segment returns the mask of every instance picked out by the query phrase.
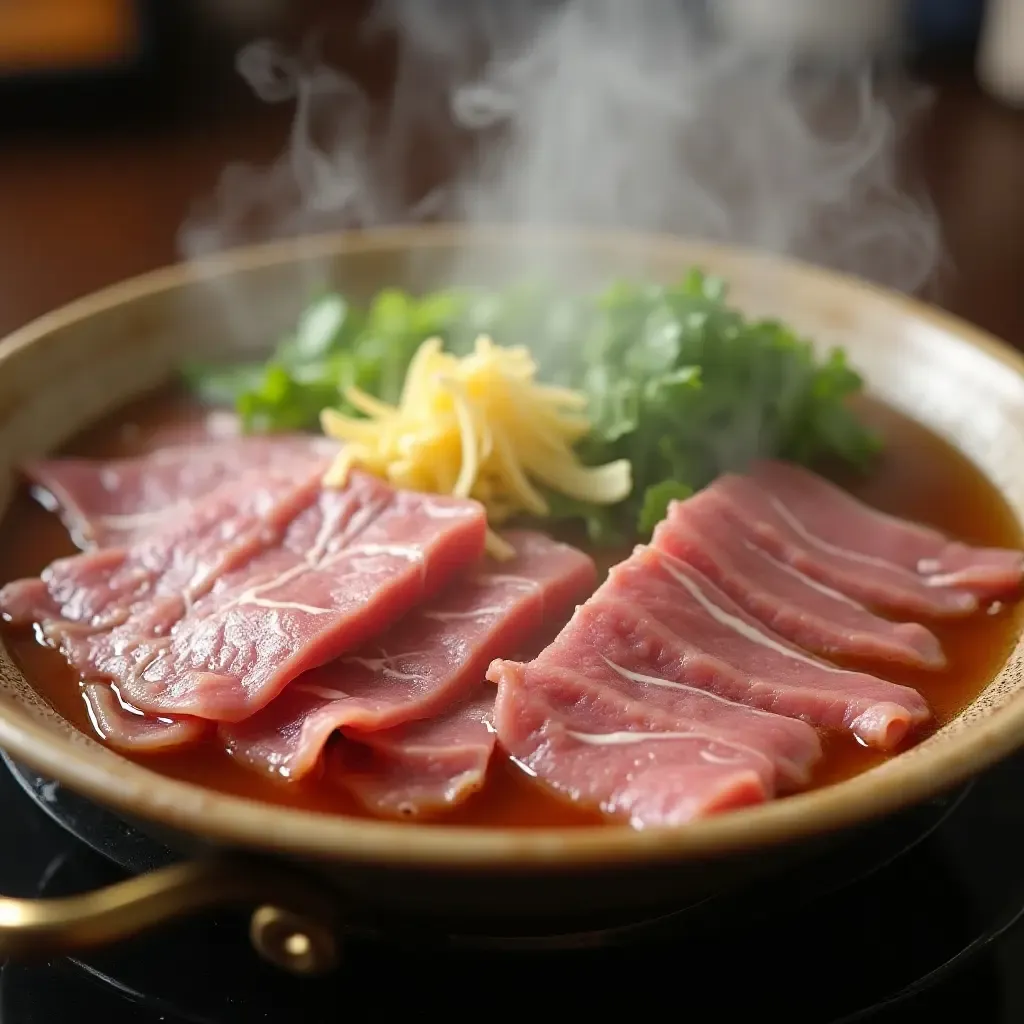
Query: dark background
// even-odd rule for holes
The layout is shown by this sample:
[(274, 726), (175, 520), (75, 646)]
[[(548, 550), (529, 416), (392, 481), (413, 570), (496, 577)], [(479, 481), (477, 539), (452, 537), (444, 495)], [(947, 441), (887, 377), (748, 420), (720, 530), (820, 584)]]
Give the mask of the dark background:
[[(113, 68), (4, 76), (0, 65), (0, 335), (76, 296), (177, 259), (175, 233), (194, 201), (210, 194), (224, 165), (232, 160), (267, 161), (284, 145), (291, 111), (289, 105), (269, 106), (253, 98), (234, 71), (233, 56), (243, 41), (266, 32), (283, 39), (300, 39), (310, 26), (330, 21), (339, 37), (348, 39), (347, 68), (377, 96), (385, 94), (395, 64), (386, 44), (362, 53), (355, 43), (356, 26), (368, 5), (358, 0), (245, 0), (152, 0), (135, 4), (143, 30), (139, 47)], [(959, 22), (947, 14), (945, 36), (936, 29), (915, 58), (922, 74), (937, 87), (937, 98), (916, 139), (914, 152), (937, 202), (946, 237), (949, 266), (938, 301), (1019, 347), (1024, 347), (1024, 301), (1019, 290), (1024, 274), (1024, 115), (987, 98), (973, 80), (971, 55), (973, 4), (918, 0), (937, 25), (946, 8), (959, 10)]]

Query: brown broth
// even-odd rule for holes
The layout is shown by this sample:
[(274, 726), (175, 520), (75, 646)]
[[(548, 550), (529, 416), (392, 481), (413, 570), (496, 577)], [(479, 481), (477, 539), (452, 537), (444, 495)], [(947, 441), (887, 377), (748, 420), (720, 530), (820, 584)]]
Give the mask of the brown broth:
[[(885, 437), (885, 452), (867, 478), (842, 481), (854, 494), (881, 510), (934, 526), (966, 542), (990, 546), (1021, 547), (1021, 529), (1002, 497), (971, 462), (924, 427), (878, 403), (864, 400), (861, 414)], [(941, 727), (975, 699), (1008, 656), (1021, 626), (1021, 606), (997, 607), (967, 621), (928, 624), (940, 640), (950, 663), (941, 673), (887, 667), (885, 678), (917, 688), (928, 700), (936, 717), (929, 728)], [(164, 774), (232, 794), (305, 809), (365, 817), (367, 812), (345, 792), (318, 780), (281, 784), (241, 767), (213, 741), (179, 752), (133, 758)], [(580, 826), (600, 823), (601, 816), (572, 807), (549, 795), (505, 758), (495, 757), (484, 790), (442, 819), (451, 824), (513, 827)], [(145, 399), (78, 437), (66, 454), (119, 457), (142, 452), (159, 443), (203, 435), (203, 425), (194, 407), (175, 393)], [(61, 524), (24, 492), (18, 494), (1, 525), (4, 542), (0, 557), (0, 582), (38, 574), (48, 562), (77, 550)], [(79, 729), (93, 734), (77, 676), (57, 653), (36, 643), (30, 635), (11, 633), (4, 638), (14, 658), (50, 704)], [(825, 736), (825, 755), (815, 772), (813, 784), (818, 787), (847, 778), (880, 762), (885, 756), (843, 736)]]

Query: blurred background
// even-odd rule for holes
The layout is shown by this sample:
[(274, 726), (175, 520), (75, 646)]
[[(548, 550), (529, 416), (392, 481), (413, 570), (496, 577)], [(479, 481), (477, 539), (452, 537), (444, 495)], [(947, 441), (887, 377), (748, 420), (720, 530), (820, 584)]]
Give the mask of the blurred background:
[[(294, 107), (258, 100), (236, 71), (236, 54), (244, 44), (263, 35), (297, 44), (330, 26), (333, 58), (375, 99), (386, 96), (395, 74), (395, 41), (386, 34), (369, 38), (359, 28), (371, 5), (355, 0), (0, 0), (0, 334), (82, 293), (179, 258), (177, 232), (196, 201), (212, 193), (226, 164), (234, 161), (269, 162), (285, 147)], [(706, 15), (719, 32), (753, 44), (799, 50), (818, 63), (840, 62), (850, 51), (896, 61), (935, 87), (935, 102), (910, 145), (938, 207), (953, 273), (939, 297), (943, 304), (1024, 347), (1024, 301), (1019, 298), (1024, 259), (1024, 0), (702, 0)], [(429, 139), (407, 156), (414, 176), (433, 156)], [(458, 0), (430, 0), (425, 6), (457, 18)]]

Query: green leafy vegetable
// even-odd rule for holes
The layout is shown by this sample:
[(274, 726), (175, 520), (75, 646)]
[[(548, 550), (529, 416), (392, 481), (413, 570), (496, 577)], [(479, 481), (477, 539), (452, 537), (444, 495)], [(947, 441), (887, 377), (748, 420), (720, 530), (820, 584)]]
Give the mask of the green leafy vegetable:
[(617, 546), (627, 544), (635, 532), (632, 523), (624, 523), (619, 509), (585, 503), (552, 491), (545, 490), (544, 496), (549, 506), (548, 519), (555, 522), (577, 522), (582, 524), (590, 541), (596, 545), (605, 546)]
[(693, 489), (686, 484), (675, 480), (667, 479), (648, 487), (644, 493), (638, 524), (641, 534), (649, 535), (668, 512), (668, 505), (675, 500), (684, 500), (692, 495)]
[(526, 344), (534, 351), (543, 378), (585, 392), (593, 429), (578, 448), (582, 459), (592, 465), (626, 457), (632, 464), (634, 491), (626, 501), (612, 509), (573, 502), (551, 494), (551, 519), (581, 521), (594, 543), (615, 543), (649, 533), (673, 499), (688, 496), (725, 471), (741, 469), (754, 458), (777, 456), (808, 465), (830, 458), (862, 468), (878, 449), (878, 439), (863, 427), (847, 403), (863, 384), (838, 349), (819, 357), (811, 343), (777, 321), (749, 319), (728, 304), (725, 283), (694, 269), (669, 286), (618, 282), (596, 296), (568, 295), (549, 283), (526, 281), (503, 290), (453, 289), (417, 297), (395, 289), (381, 291), (363, 314), (338, 294), (321, 295), (303, 313), (294, 333), (283, 339), (267, 362), (230, 367), (188, 367), (185, 378), (204, 400), (235, 405), (246, 430), (254, 432), (313, 429), (325, 405), (351, 412), (342, 393), (353, 384), (391, 404), (398, 400), (408, 363), (423, 339), (439, 335), (450, 351), (463, 355), (482, 332), (502, 345)]
[(666, 287), (618, 284), (598, 300), (604, 315), (596, 319), (580, 350), (580, 382), (590, 398), (594, 429), (586, 442), (587, 460), (606, 461), (624, 456), (632, 462), (635, 487), (624, 511), (644, 534), (664, 512), (670, 483), (695, 492), (725, 471), (740, 469), (755, 458), (777, 456), (808, 464), (831, 457), (863, 467), (879, 445), (849, 408), (846, 400), (863, 386), (838, 349), (819, 361), (811, 343), (776, 321), (748, 319), (727, 304), (725, 286), (721, 280), (692, 271), (678, 284)]

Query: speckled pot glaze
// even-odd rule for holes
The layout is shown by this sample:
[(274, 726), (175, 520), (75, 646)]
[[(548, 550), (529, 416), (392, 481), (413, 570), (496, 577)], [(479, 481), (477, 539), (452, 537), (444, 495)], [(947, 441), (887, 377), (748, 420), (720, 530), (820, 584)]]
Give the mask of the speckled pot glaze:
[[(994, 339), (944, 314), (853, 280), (795, 263), (668, 238), (440, 227), (318, 237), (229, 253), (203, 264), (169, 268), (106, 290), (39, 319), (0, 344), (0, 509), (9, 501), (18, 460), (53, 449), (92, 421), (168, 377), (184, 355), (269, 342), (293, 321), (313, 284), (328, 281), (362, 294), (384, 285), (431, 286), (455, 272), (485, 280), (516, 264), (549, 259), (594, 271), (668, 278), (695, 262), (729, 279), (735, 301), (750, 312), (780, 316), (825, 344), (843, 344), (874, 394), (949, 439), (985, 471), (1024, 521), (1024, 359)], [(920, 801), (963, 780), (1024, 743), (1023, 650), (1020, 644), (983, 694), (954, 721), (911, 751), (846, 782), (673, 830), (638, 832), (625, 828), (510, 830), (399, 824), (324, 816), (240, 799), (169, 779), (122, 758), (74, 729), (44, 703), (0, 648), (0, 742), (15, 758), (191, 850), (216, 846), (263, 851), (316, 866), (352, 899), (373, 910), (400, 909), (424, 914), (516, 917), (624, 910), (695, 899), (797, 856), (807, 856), (845, 830)]]

